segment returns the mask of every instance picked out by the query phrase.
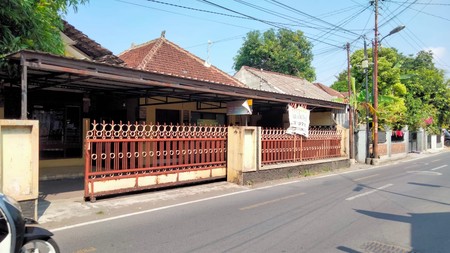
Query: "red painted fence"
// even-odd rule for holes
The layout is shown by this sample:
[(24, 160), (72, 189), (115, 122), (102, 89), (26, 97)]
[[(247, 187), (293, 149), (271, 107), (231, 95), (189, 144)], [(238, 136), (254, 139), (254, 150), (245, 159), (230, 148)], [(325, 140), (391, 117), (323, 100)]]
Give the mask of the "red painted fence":
[[(182, 183), (180, 178), (184, 178), (205, 180), (205, 176), (185, 176), (194, 171), (209, 171), (208, 179), (218, 178), (213, 171), (216, 168), (226, 168), (226, 149), (227, 127), (217, 126), (205, 126), (185, 125), (181, 126), (167, 125), (126, 124), (104, 123), (99, 124), (94, 121), (92, 129), (87, 132), (85, 144), (85, 197), (93, 198), (97, 195), (103, 195), (147, 188), (152, 188), (156, 186), (167, 185), (169, 181), (163, 184), (163, 178), (155, 178), (160, 175), (164, 176), (176, 174), (176, 182), (170, 181), (170, 184)], [(99, 193), (94, 189), (94, 182), (111, 181), (128, 178), (135, 178), (137, 183), (131, 188), (121, 188)], [(154, 185), (140, 186), (139, 178), (147, 177), (147, 182), (149, 176), (153, 176)], [(219, 177), (225, 178), (226, 174)]]
[(342, 135), (341, 130), (316, 128), (309, 128), (309, 137), (307, 138), (300, 135), (294, 135), (286, 134), (286, 130), (282, 129), (262, 129), (261, 139), (262, 145), (262, 157), (261, 161), (262, 165), (275, 164), (280, 163), (299, 162), (309, 160), (316, 160), (337, 157), (341, 157), (341, 141)]

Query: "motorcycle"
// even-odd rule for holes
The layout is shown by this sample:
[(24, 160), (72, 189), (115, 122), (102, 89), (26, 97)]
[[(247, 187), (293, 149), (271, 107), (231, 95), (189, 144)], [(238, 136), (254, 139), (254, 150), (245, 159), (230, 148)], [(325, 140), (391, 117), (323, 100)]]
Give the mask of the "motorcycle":
[(28, 218), (24, 218), (19, 204), (17, 201), (10, 197), (0, 193), (0, 253), (32, 253), (34, 252), (39, 253), (43, 252), (50, 253), (60, 253), (60, 249), (54, 240), (52, 239), (53, 233), (39, 226), (35, 220)]

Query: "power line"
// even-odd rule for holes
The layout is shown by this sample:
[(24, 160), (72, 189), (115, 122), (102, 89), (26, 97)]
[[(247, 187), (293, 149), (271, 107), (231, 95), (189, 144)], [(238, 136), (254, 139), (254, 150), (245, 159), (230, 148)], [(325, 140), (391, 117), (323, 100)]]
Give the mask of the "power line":
[(391, 17), (386, 17), (389, 18), (389, 19), (380, 24), (379, 27), (381, 27), (385, 25), (391, 21), (392, 19), (396, 18), (405, 11), (410, 8), (411, 5), (418, 1), (418, 0), (413, 1), (415, 2), (408, 3), (410, 4), (404, 8), (397, 13), (395, 13), (395, 11), (401, 8), (404, 4), (405, 4), (409, 2), (406, 2), (398, 7), (397, 9), (392, 12), (390, 13), (392, 13)]
[[(423, 14), (437, 18), (448, 21), (450, 21), (450, 19), (445, 17), (440, 16), (430, 13), (423, 11), (424, 8), (430, 5), (432, 5), (430, 2), (427, 6), (424, 2), (423, 4), (426, 5), (420, 10), (418, 10), (414, 8), (410, 7), (410, 9), (418, 12), (419, 13)], [(396, 3), (398, 2), (394, 2), (392, 3)], [(448, 4), (449, 5), (450, 7), (450, 4)]]
[(341, 30), (345, 32), (350, 33), (354, 35), (359, 35), (351, 31), (338, 26), (316, 17), (299, 10), (275, 0), (266, 0), (264, 1), (269, 1), (273, 2), (276, 5), (291, 11), (303, 15), (312, 19), (326, 24), (339, 30)]
[[(450, 6), (450, 4), (448, 3), (427, 3), (417, 2), (413, 4), (418, 5), (426, 5), (443, 6)], [(393, 1), (391, 0), (385, 0), (383, 1), (394, 3), (400, 3), (398, 4), (409, 3), (407, 2)]]
[[(280, 29), (286, 29), (286, 28), (266, 21), (249, 15), (236, 11), (221, 5), (213, 3), (213, 2), (206, 0), (196, 0), (202, 2), (209, 4), (218, 8), (224, 9), (231, 12), (244, 16), (249, 18), (277, 28)], [(340, 47), (335, 45), (334, 45), (325, 41), (324, 41), (309, 37), (305, 35), (305, 37), (311, 40), (315, 41), (329, 45), (337, 47)]]
[[(342, 27), (342, 26), (347, 24), (351, 21), (355, 19), (361, 14), (369, 8), (371, 6), (368, 6), (363, 9), (362, 8), (359, 12), (348, 17), (337, 25), (340, 27)], [(328, 38), (332, 35), (330, 30), (329, 32), (325, 33), (320, 36), (319, 35), (319, 39), (321, 39), (328, 34), (331, 35), (326, 38)], [(334, 30), (336, 29), (335, 27)]]
[(144, 8), (155, 10), (172, 14), (188, 17), (196, 19), (206, 20), (207, 21), (225, 25), (230, 26), (232, 26), (249, 30), (252, 30), (252, 28), (242, 26), (214, 20), (203, 18), (198, 17), (172, 11), (156, 8), (140, 4), (138, 4), (130, 2), (123, 0), (115, 0), (115, 1)]
[(190, 7), (186, 6), (178, 5), (170, 3), (154, 0), (147, 0), (147, 1), (156, 3), (170, 6), (175, 7), (191, 10), (201, 12), (212, 14), (225, 16), (229, 17), (245, 19), (250, 19), (246, 17), (233, 15), (222, 13), (206, 10)]

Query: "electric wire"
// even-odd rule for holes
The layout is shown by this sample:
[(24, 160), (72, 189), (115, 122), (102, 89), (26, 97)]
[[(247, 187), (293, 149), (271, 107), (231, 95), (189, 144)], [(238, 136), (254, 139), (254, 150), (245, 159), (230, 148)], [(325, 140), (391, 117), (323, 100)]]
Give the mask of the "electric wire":
[[(367, 10), (370, 6), (366, 6), (366, 7), (362, 9), (357, 13), (348, 17), (340, 22), (338, 25), (338, 27), (342, 27), (340, 26), (346, 25), (353, 20), (355, 20), (360, 15)], [(328, 37), (332, 36), (331, 31), (326, 33), (325, 33), (319, 36), (318, 39), (325, 39), (323, 38), (327, 35), (330, 35), (326, 38), (330, 38)]]
[[(402, 24), (406, 25), (406, 28), (404, 33), (399, 33), (399, 36), (416, 51), (418, 52), (427, 48), (427, 47), (423, 41), (410, 30), (407, 25), (410, 22), (418, 15), (420, 11), (419, 10), (417, 14), (410, 18), (410, 20), (406, 23), (402, 23), (392, 12), (391, 14), (398, 22), (398, 24)], [(448, 66), (437, 54), (433, 54), (433, 58), (437, 64), (444, 66)], [(421, 8), (423, 9), (428, 6), (427, 5)], [(409, 37), (408, 38), (408, 39), (404, 37), (405, 36)], [(412, 43), (413, 41), (415, 44), (414, 46)], [(385, 42), (385, 43), (389, 45), (389, 44)]]
[(328, 26), (335, 27), (339, 30), (343, 31), (344, 32), (350, 33), (354, 35), (358, 35), (352, 31), (346, 29), (342, 27), (340, 27), (327, 21), (321, 19), (309, 14), (299, 10), (287, 5), (275, 0), (264, 0), (267, 2), (271, 2), (278, 6), (291, 11), (302, 15), (317, 21), (327, 24)]
[[(286, 29), (286, 27), (284, 27), (274, 24), (272, 24), (266, 21), (249, 15), (239, 12), (218, 4), (216, 4), (210, 1), (206, 0), (196, 0), (198, 1), (206, 3), (216, 7), (221, 8), (234, 13), (245, 16), (257, 21), (261, 22), (270, 26), (273, 26), (279, 29)], [(337, 47), (339, 47), (339, 46), (329, 43), (325, 41), (319, 40), (316, 39), (305, 35), (305, 37), (311, 40), (326, 44)]]
[[(426, 5), (443, 6), (450, 6), (450, 3), (429, 3), (415, 2), (414, 5)], [(403, 3), (407, 3), (409, 2), (404, 2), (388, 0), (383, 0), (386, 2), (397, 3), (401, 4)]]
[(183, 16), (191, 18), (203, 20), (216, 23), (234, 27), (241, 28), (248, 30), (253, 30), (253, 28), (241, 26), (242, 25), (237, 25), (219, 21), (215, 20), (208, 19), (204, 18), (201, 18), (197, 16), (193, 16), (177, 12), (167, 10), (158, 8), (156, 8), (145, 5), (134, 3), (123, 0), (116, 0), (114, 1), (124, 3), (126, 4), (144, 8), (149, 9), (155, 10), (172, 14)]
[[(354, 10), (356, 6), (341, 9), (336, 11), (314, 16), (275, 0), (264, 0), (273, 5), (296, 14), (300, 14), (302, 18), (298, 18), (275, 10), (241, 0), (233, 0), (236, 2), (246, 6), (274, 16), (286, 21), (284, 22), (269, 21), (254, 15), (250, 15), (240, 9), (237, 11), (219, 4), (206, 0), (196, 0), (199, 2), (230, 12), (231, 14), (198, 8), (169, 3), (157, 0), (146, 0), (150, 2), (167, 5), (173, 8), (178, 8), (231, 18), (256, 21), (279, 29), (287, 29), (297, 27), (307, 29), (303, 31), (306, 38), (313, 42), (313, 47), (314, 57), (321, 56), (326, 56), (323, 61), (328, 61), (322, 64), (330, 63), (327, 59), (341, 52), (343, 47), (342, 39), (349, 41), (353, 49), (362, 42), (362, 38), (371, 32), (371, 29), (366, 29), (373, 14), (372, 10), (363, 29), (348, 29), (347, 26), (368, 9), (370, 5), (359, 3), (353, 0), (360, 8), (352, 14), (334, 24), (324, 20), (322, 17), (328, 17), (342, 13), (346, 13)], [(381, 15), (381, 20), (379, 28), (391, 23), (408, 10), (416, 12), (415, 18), (419, 13), (448, 21), (450, 21), (450, 19), (423, 11), (425, 7), (432, 5), (450, 6), (450, 4), (428, 3), (413, 1), (393, 1), (383, 0), (381, 3), (380, 9), (387, 15)], [(120, 0), (115, 0), (120, 2), (192, 18), (207, 20), (208, 21), (251, 30), (257, 30), (251, 28), (215, 20), (206, 19), (198, 17), (175, 12)], [(418, 43), (423, 43), (408, 27), (405, 34), (399, 36), (413, 48), (424, 48)], [(235, 40), (240, 38), (244, 35), (239, 35), (213, 41), (214, 44)], [(398, 5), (392, 12), (387, 4)], [(206, 45), (209, 43), (203, 43), (186, 48), (192, 48)], [(321, 32), (317, 34), (312, 34), (308, 29), (319, 31)], [(424, 5), (418, 9), (411, 6)], [(409, 37), (406, 40), (404, 36)], [(386, 41), (385, 44), (390, 45)], [(321, 45), (325, 46), (317, 48)]]

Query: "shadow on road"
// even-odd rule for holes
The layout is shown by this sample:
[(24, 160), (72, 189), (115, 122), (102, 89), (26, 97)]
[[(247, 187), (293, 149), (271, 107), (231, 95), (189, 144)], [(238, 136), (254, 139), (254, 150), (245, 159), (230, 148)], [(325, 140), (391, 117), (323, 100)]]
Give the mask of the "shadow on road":
[[(396, 222), (409, 223), (411, 226), (411, 242), (412, 252), (432, 252), (436, 253), (443, 252), (441, 253), (447, 252), (450, 248), (450, 237), (448, 236), (450, 232), (450, 212), (434, 213), (409, 213), (409, 215), (399, 215), (386, 213), (362, 210), (354, 210), (358, 213), (366, 215), (373, 218)], [(346, 252), (358, 252), (356, 251), (343, 251)]]

